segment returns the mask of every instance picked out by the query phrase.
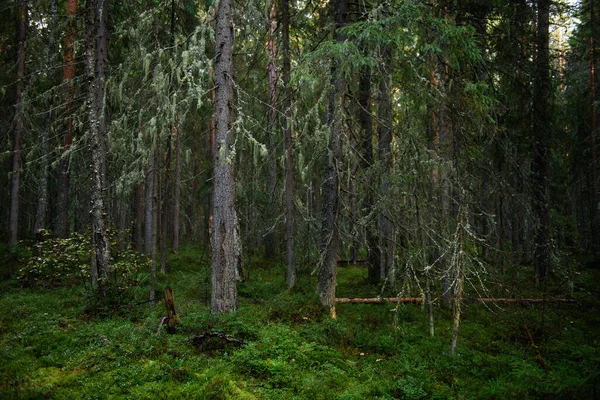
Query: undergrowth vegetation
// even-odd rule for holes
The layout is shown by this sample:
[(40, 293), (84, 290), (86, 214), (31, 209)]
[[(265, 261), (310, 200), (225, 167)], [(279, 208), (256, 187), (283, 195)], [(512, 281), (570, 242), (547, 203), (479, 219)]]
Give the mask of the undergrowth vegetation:
[[(216, 316), (208, 311), (210, 274), (206, 254), (192, 247), (169, 257), (168, 274), (159, 277), (159, 288), (172, 286), (182, 324), (172, 336), (159, 324), (165, 312), (163, 303), (147, 303), (149, 281), (147, 272), (139, 271), (134, 284), (99, 305), (86, 286), (75, 284), (21, 286), (15, 278), (0, 284), (0, 398), (86, 398), (313, 399), (430, 399), (479, 399), (595, 398), (600, 375), (598, 292), (600, 269), (592, 264), (579, 266), (571, 285), (576, 304), (490, 305), (466, 301), (456, 357), (450, 357), (451, 313), (438, 305), (435, 310), (435, 336), (430, 338), (426, 311), (417, 305), (371, 304), (337, 304), (337, 319), (332, 320), (315, 302), (315, 279), (306, 268), (299, 270), (299, 287), (291, 292), (285, 291), (285, 267), (256, 260), (244, 270), (245, 280), (239, 284), (241, 303), (237, 314)], [(356, 265), (338, 269), (338, 296), (361, 297), (377, 295), (380, 290), (366, 284), (366, 270)], [(527, 270), (507, 270), (490, 288), (491, 292), (538, 296), (540, 291), (528, 282)], [(194, 337), (209, 332), (220, 332), (237, 342), (215, 341), (212, 346), (195, 346)], [(559, 276), (549, 284), (560, 295), (565, 295)]]

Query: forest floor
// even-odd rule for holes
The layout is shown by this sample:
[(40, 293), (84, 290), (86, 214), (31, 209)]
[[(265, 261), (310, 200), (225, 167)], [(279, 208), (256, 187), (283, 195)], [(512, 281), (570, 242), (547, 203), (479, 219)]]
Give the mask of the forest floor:
[[(465, 301), (456, 356), (450, 356), (451, 313), (435, 303), (435, 337), (430, 337), (426, 308), (412, 304), (337, 304), (337, 319), (332, 320), (316, 304), (314, 292), (315, 279), (306, 268), (300, 270), (298, 290), (286, 292), (284, 265), (256, 261), (245, 271), (247, 279), (239, 285), (240, 303), (238, 313), (214, 317), (209, 310), (209, 271), (206, 255), (190, 247), (169, 258), (169, 274), (159, 277), (158, 288), (172, 286), (182, 324), (174, 335), (158, 326), (165, 311), (162, 301), (153, 306), (146, 302), (149, 276), (143, 274), (139, 286), (130, 288), (127, 303), (111, 316), (90, 308), (91, 297), (84, 287), (21, 288), (15, 279), (0, 283), (0, 398), (46, 398), (69, 399), (85, 398), (312, 399), (455, 399), (475, 399), (600, 398), (600, 265), (574, 260), (567, 280), (555, 275), (544, 289), (548, 297), (562, 297), (571, 294), (578, 302), (566, 304), (487, 304)], [(488, 277), (489, 295), (501, 297), (541, 297), (543, 290), (535, 285), (529, 267), (508, 269), (502, 277)], [(374, 297), (381, 291), (366, 282), (366, 269), (358, 266), (339, 267), (337, 297)], [(407, 287), (387, 292), (404, 295), (411, 291)], [(231, 341), (207, 333), (224, 333)]]

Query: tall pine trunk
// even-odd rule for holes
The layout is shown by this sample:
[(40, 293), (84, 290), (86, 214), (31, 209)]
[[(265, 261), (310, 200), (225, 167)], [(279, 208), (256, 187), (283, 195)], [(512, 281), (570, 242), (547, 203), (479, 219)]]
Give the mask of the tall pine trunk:
[(549, 13), (550, 0), (538, 0), (536, 47), (537, 51), (533, 99), (534, 116), (533, 121), (533, 154), (534, 152), (532, 171), (533, 195), (533, 208), (537, 221), (534, 246), (534, 264), (536, 276), (540, 279), (544, 279), (548, 273), (550, 258), (550, 219), (549, 196), (549, 174), (548, 147), (550, 125), (549, 100), (550, 96), (549, 43)]
[[(379, 197), (385, 202), (390, 201), (390, 188), (389, 175), (393, 169), (391, 149), (392, 137), (392, 110), (391, 87), (391, 73), (389, 69), (391, 65), (391, 48), (385, 47), (382, 53), (384, 74), (381, 79), (379, 86), (378, 129), (378, 137), (379, 157), (383, 171), (382, 177), (382, 181), (379, 188)], [(394, 228), (391, 214), (389, 210), (390, 205), (386, 205), (384, 209), (379, 216), (378, 228), (379, 232), (380, 264), (380, 279), (388, 279), (392, 284), (395, 280), (396, 270), (394, 257), (395, 251)]]
[(28, 18), (28, 8), (26, 0), (21, 0), (16, 3), (18, 8), (17, 15), (17, 76), (16, 93), (13, 144), (12, 166), (9, 223), (9, 238), (8, 243), (10, 248), (14, 248), (17, 242), (18, 236), (19, 210), (19, 199), (20, 183), (21, 165), (22, 135), (23, 132), (22, 115), (23, 108), (22, 101), (24, 86), (25, 66), (25, 46)]
[(591, 198), (592, 202), (590, 209), (591, 213), (591, 225), (592, 246), (593, 252), (597, 255), (600, 251), (600, 221), (598, 209), (600, 202), (600, 196), (598, 179), (597, 154), (597, 113), (595, 108), (596, 102), (596, 72), (595, 25), (595, 15), (594, 0), (590, 0), (590, 16), (591, 30), (589, 43), (590, 65), (590, 115), (591, 135), (590, 133), (592, 163), (591, 168), (591, 178), (592, 182), (591, 187), (592, 194)]
[(75, 77), (75, 44), (76, 26), (77, 0), (67, 0), (67, 16), (68, 22), (67, 29), (67, 33), (64, 40), (64, 45), (65, 51), (64, 56), (63, 81), (65, 90), (63, 96), (64, 101), (66, 105), (66, 123), (65, 130), (60, 151), (60, 160), (57, 172), (57, 194), (56, 203), (55, 236), (62, 238), (69, 236), (69, 203), (70, 181), (70, 155), (69, 151), (72, 144), (73, 134), (74, 89), (73, 80)]
[[(338, 60), (332, 60), (331, 75), (331, 92), (329, 102), (329, 117), (330, 135), (327, 149), (324, 160), (323, 175), (323, 192), (322, 201), (321, 254), (319, 262), (317, 289), (319, 299), (322, 305), (329, 308), (330, 315), (335, 319), (335, 301), (336, 271), (339, 243), (338, 221), (339, 211), (339, 169), (341, 165), (341, 144), (343, 133), (343, 107), (346, 85), (342, 72), (336, 66)], [(348, 12), (348, 5), (347, 0), (335, 0), (333, 3), (335, 16), (335, 40), (341, 43), (345, 40), (339, 29), (345, 26)]]
[[(266, 258), (273, 258), (276, 253), (276, 243), (275, 239), (274, 226), (276, 222), (275, 201), (275, 195), (277, 179), (277, 141), (278, 103), (278, 76), (276, 67), (276, 63), (278, 51), (275, 38), (277, 26), (277, 0), (270, 0), (269, 5), (269, 22), (267, 36), (267, 53), (268, 57), (267, 66), (267, 81), (268, 113), (267, 132), (269, 149), (267, 191), (267, 222), (268, 220), (267, 232), (264, 238)], [(282, 15), (282, 28), (285, 29)]]
[(291, 76), (290, 53), (290, 39), (289, 35), (290, 21), (290, 0), (281, 0), (283, 65), (282, 72), (282, 77), (284, 88), (284, 96), (282, 104), (284, 117), (283, 130), (284, 135), (285, 167), (285, 210), (286, 244), (287, 284), (289, 289), (294, 287), (296, 283), (295, 236), (294, 190), (293, 173), (292, 127), (290, 74)]
[(214, 104), (215, 138), (213, 193), (213, 219), (211, 240), (212, 244), (211, 310), (215, 313), (235, 312), (238, 306), (237, 293), (237, 283), (242, 254), (237, 215), (235, 205), (234, 152), (233, 130), (231, 128), (233, 92), (233, 0), (221, 0), (217, 9), (215, 49), (216, 56), (215, 75), (215, 99)]
[[(49, 137), (53, 122), (53, 115), (51, 111), (53, 104), (52, 98), (55, 91), (51, 90), (50, 97), (47, 102), (48, 112), (41, 138), (41, 159), (40, 172), (38, 186), (38, 198), (35, 217), (34, 228), (35, 241), (43, 240), (41, 232), (47, 228), (48, 192), (48, 180), (50, 159), (49, 146)], [(52, 0), (51, 5), (50, 35), (49, 52), (47, 63), (47, 74), (51, 76), (56, 48), (55, 43), (57, 11), (57, 0)]]
[(181, 187), (181, 150), (182, 142), (181, 144), (182, 124), (182, 117), (180, 113), (177, 119), (177, 124), (175, 132), (175, 166), (173, 206), (173, 228), (172, 249), (175, 254), (179, 251), (180, 225), (180, 217)]
[[(374, 193), (369, 186), (369, 169), (373, 167), (373, 128), (371, 110), (371, 72), (369, 67), (363, 67), (360, 72), (358, 97), (359, 111), (359, 123), (361, 130), (361, 158), (360, 167), (363, 171), (365, 177), (364, 182), (366, 189), (361, 208), (369, 212), (373, 209), (374, 203)], [(374, 222), (368, 222), (366, 229), (366, 239), (368, 270), (368, 279), (371, 284), (376, 284), (381, 280), (380, 267), (380, 254), (378, 250), (377, 237), (377, 231)]]
[(107, 51), (106, 25), (107, 21), (107, 0), (88, 0), (86, 22), (86, 75), (88, 84), (87, 93), (88, 127), (90, 134), (90, 143), (92, 159), (92, 184), (91, 193), (92, 203), (91, 208), (93, 255), (92, 265), (96, 270), (98, 289), (100, 296), (105, 294), (106, 280), (111, 260), (110, 245), (108, 237), (108, 226), (106, 196), (106, 170), (107, 142), (104, 104), (105, 70)]

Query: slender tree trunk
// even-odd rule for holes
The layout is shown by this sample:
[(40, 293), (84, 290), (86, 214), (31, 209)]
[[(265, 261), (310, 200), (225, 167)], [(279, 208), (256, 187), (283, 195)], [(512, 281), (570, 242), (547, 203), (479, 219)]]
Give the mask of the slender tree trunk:
[[(365, 187), (365, 196), (362, 200), (361, 208), (370, 213), (374, 205), (374, 192), (370, 186), (370, 179), (371, 175), (369, 171), (373, 166), (374, 157), (373, 152), (373, 127), (371, 109), (371, 70), (367, 67), (363, 67), (360, 72), (358, 97), (359, 111), (358, 119), (361, 130), (361, 146), (362, 154), (360, 167), (363, 171), (363, 183)], [(380, 267), (380, 254), (378, 250), (378, 245), (377, 230), (375, 227), (375, 222), (371, 220), (367, 223), (366, 232), (366, 240), (368, 271), (368, 279), (371, 284), (376, 284), (381, 280)]]
[(159, 202), (158, 198), (160, 189), (159, 186), (159, 178), (160, 174), (159, 169), (159, 157), (160, 153), (158, 143), (159, 139), (157, 136), (155, 139), (157, 143), (153, 157), (152, 190), (149, 195), (152, 197), (151, 203), (152, 205), (151, 209), (150, 240), (151, 276), (151, 284), (149, 300), (153, 302), (156, 296), (157, 245), (158, 227), (159, 219)]
[(592, 183), (591, 187), (592, 193), (591, 215), (592, 247), (594, 254), (600, 253), (600, 221), (598, 209), (600, 202), (600, 196), (598, 178), (597, 155), (597, 114), (595, 109), (596, 97), (595, 99), (596, 79), (595, 73), (596, 65), (595, 42), (595, 17), (594, 0), (590, 0), (590, 19), (591, 25), (590, 44), (590, 48), (589, 52), (590, 56), (590, 104), (591, 132), (590, 136), (591, 140), (591, 155), (592, 159), (591, 174)]
[[(267, 81), (268, 87), (267, 91), (268, 103), (268, 115), (267, 130), (269, 149), (267, 191), (267, 232), (264, 238), (265, 250), (265, 257), (269, 259), (273, 258), (276, 253), (276, 245), (274, 229), (277, 212), (275, 212), (275, 195), (277, 179), (277, 139), (278, 105), (278, 76), (276, 66), (278, 51), (276, 42), (277, 18), (277, 0), (269, 0), (269, 22), (267, 36), (267, 53), (268, 57), (267, 66)], [(282, 5), (282, 14), (286, 6)], [(283, 25), (283, 13), (282, 15), (282, 27)]]
[[(47, 104), (48, 112), (41, 138), (41, 158), (40, 173), (38, 187), (38, 198), (35, 217), (34, 229), (35, 241), (42, 240), (41, 232), (47, 228), (48, 192), (48, 180), (50, 159), (49, 144), (49, 137), (53, 122), (52, 108), (53, 104), (52, 98), (53, 96), (53, 91), (51, 91)], [(56, 50), (55, 42), (57, 11), (57, 0), (51, 0), (51, 12), (49, 54), (47, 64), (47, 75), (52, 76), (51, 72), (53, 67), (54, 58), (54, 54)]]
[(73, 133), (74, 89), (73, 80), (75, 77), (75, 44), (76, 26), (77, 0), (67, 0), (67, 18), (68, 20), (67, 31), (64, 41), (65, 52), (64, 56), (63, 79), (65, 91), (63, 96), (66, 106), (66, 125), (64, 134), (60, 151), (60, 160), (57, 172), (57, 192), (56, 205), (55, 236), (62, 238), (69, 236), (69, 202), (70, 180), (70, 148), (72, 143)]
[[(322, 305), (329, 308), (331, 317), (336, 318), (335, 305), (336, 269), (339, 245), (338, 219), (339, 213), (339, 169), (341, 165), (341, 144), (343, 133), (343, 105), (346, 88), (346, 84), (341, 71), (336, 68), (337, 60), (332, 60), (331, 77), (332, 84), (329, 105), (329, 118), (330, 134), (328, 146), (324, 161), (323, 176), (323, 194), (321, 240), (321, 258), (319, 263), (317, 288), (319, 299)], [(346, 25), (348, 10), (347, 0), (336, 0), (332, 3), (335, 8), (335, 39), (339, 42), (343, 42), (344, 38), (339, 29)]]
[(533, 121), (534, 153), (532, 177), (533, 185), (533, 203), (534, 213), (537, 218), (537, 226), (535, 234), (534, 257), (534, 264), (536, 276), (540, 279), (544, 279), (548, 273), (550, 258), (550, 232), (549, 179), (548, 144), (550, 127), (549, 98), (551, 94), (550, 89), (549, 54), (549, 13), (550, 0), (538, 0), (537, 32), (536, 39), (537, 56), (536, 61), (536, 68), (534, 80), (534, 116)]
[[(160, 252), (161, 256), (160, 265), (160, 270), (161, 274), (166, 273), (166, 262), (168, 227), (168, 221), (171, 187), (170, 181), (171, 137), (170, 135), (167, 139), (167, 147), (164, 164), (164, 181), (162, 185), (162, 194), (161, 199), (162, 203), (160, 221)], [(176, 135), (177, 125), (177, 120), (172, 128), (174, 136)]]
[(233, 0), (221, 0), (217, 9), (215, 50), (216, 54), (215, 77), (215, 97), (214, 108), (215, 130), (215, 142), (216, 150), (214, 156), (213, 203), (212, 249), (211, 310), (215, 313), (233, 312), (237, 310), (237, 288), (236, 283), (239, 278), (238, 270), (241, 264), (242, 255), (238, 221), (235, 205), (235, 188), (233, 150), (233, 130), (230, 129), (232, 116), (233, 86), (233, 17)]
[(183, 123), (181, 114), (178, 115), (177, 122), (177, 126), (175, 132), (175, 175), (173, 203), (173, 235), (172, 248), (174, 253), (178, 253), (179, 249), (180, 223), (180, 215), (181, 179), (181, 141), (182, 127)]
[[(393, 169), (391, 152), (392, 132), (392, 111), (391, 88), (391, 73), (389, 69), (391, 65), (391, 49), (387, 47), (383, 49), (383, 57), (384, 75), (379, 84), (378, 130), (378, 136), (379, 156), (382, 168), (385, 173), (379, 188), (379, 196), (385, 202), (390, 201), (389, 174)], [(394, 239), (394, 229), (392, 221), (392, 216), (387, 205), (379, 217), (380, 263), (380, 279), (388, 278), (392, 284), (395, 280), (396, 271), (394, 257), (395, 250)]]
[(97, 269), (98, 283), (98, 290), (100, 295), (104, 295), (107, 275), (111, 259), (110, 246), (108, 238), (108, 226), (106, 200), (106, 176), (106, 163), (107, 151), (104, 109), (104, 69), (107, 53), (106, 28), (107, 14), (108, 10), (106, 6), (107, 0), (88, 0), (87, 6), (86, 29), (86, 74), (88, 82), (87, 105), (92, 157), (92, 211), (93, 259), (92, 264)]
[(8, 243), (10, 248), (14, 248), (17, 242), (18, 236), (19, 208), (20, 175), (21, 171), (21, 158), (22, 136), (23, 125), (22, 122), (22, 110), (23, 112), (22, 100), (24, 88), (25, 64), (25, 45), (28, 20), (28, 6), (26, 0), (19, 0), (17, 3), (18, 11), (17, 16), (18, 20), (17, 29), (17, 75), (14, 128), (13, 143), (10, 208), (9, 219), (9, 238)]
[(287, 282), (288, 289), (293, 288), (296, 282), (295, 227), (293, 170), (292, 129), (291, 95), (290, 78), (291, 73), (290, 56), (290, 39), (289, 35), (290, 21), (290, 0), (281, 0), (283, 65), (282, 72), (282, 76), (284, 88), (284, 96), (282, 104), (283, 112), (285, 119), (283, 124), (285, 159), (285, 210), (286, 242)]
[(144, 233), (144, 252), (149, 255), (152, 253), (152, 236), (154, 220), (153, 222), (154, 196), (154, 175), (156, 172), (154, 169), (154, 160), (155, 156), (153, 152), (149, 160), (149, 164), (146, 171), (145, 194), (145, 210)]
[(463, 294), (464, 268), (463, 263), (463, 245), (464, 229), (463, 225), (464, 221), (464, 212), (459, 210), (454, 242), (455, 249), (454, 250), (451, 263), (454, 271), (453, 278), (454, 278), (453, 293), (452, 300), (453, 298), (453, 327), (450, 353), (454, 357), (456, 349), (461, 315), (461, 309)]
[(135, 212), (134, 239), (134, 244), (136, 251), (140, 253), (144, 251), (144, 234), (143, 230), (144, 216), (144, 184), (138, 184), (135, 190)]

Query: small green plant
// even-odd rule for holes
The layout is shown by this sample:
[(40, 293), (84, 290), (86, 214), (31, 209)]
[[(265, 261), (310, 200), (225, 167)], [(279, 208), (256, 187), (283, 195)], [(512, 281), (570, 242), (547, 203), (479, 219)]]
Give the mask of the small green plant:
[[(92, 250), (89, 234), (74, 233), (67, 238), (50, 238), (34, 244), (31, 250), (31, 256), (26, 265), (19, 270), (17, 278), (22, 286), (35, 286), (52, 287), (76, 285), (80, 284), (84, 286), (90, 282), (90, 261)], [(149, 262), (147, 258), (133, 251), (131, 247), (127, 247), (114, 258), (108, 278), (113, 288), (122, 289), (137, 284), (140, 271), (149, 270)], [(116, 243), (111, 242), (112, 248), (117, 248)]]

